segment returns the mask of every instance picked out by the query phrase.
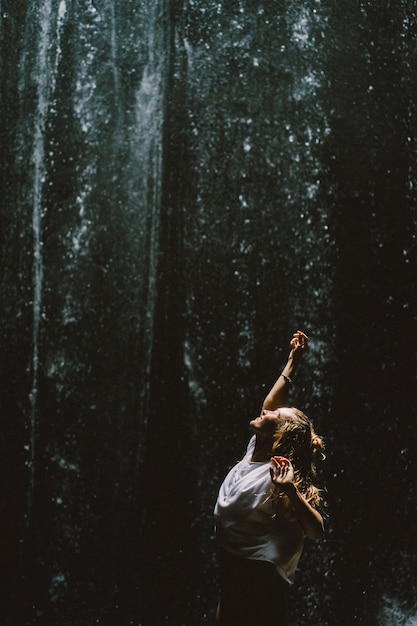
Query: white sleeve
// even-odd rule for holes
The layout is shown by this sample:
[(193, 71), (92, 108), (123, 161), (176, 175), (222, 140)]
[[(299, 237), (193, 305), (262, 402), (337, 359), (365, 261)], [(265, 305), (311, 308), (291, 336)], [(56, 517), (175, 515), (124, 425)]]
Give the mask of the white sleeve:
[(255, 446), (256, 437), (253, 435), (250, 440), (247, 447), (246, 454), (245, 452), (245, 457), (252, 454), (254, 450)]

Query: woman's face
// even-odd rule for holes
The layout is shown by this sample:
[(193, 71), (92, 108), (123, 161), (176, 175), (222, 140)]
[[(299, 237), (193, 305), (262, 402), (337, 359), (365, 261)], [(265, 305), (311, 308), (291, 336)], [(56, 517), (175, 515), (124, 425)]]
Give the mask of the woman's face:
[(253, 433), (260, 437), (271, 437), (279, 424), (288, 420), (291, 418), (291, 410), (284, 407), (278, 409), (273, 411), (267, 410), (263, 410), (260, 416), (250, 422), (250, 426)]

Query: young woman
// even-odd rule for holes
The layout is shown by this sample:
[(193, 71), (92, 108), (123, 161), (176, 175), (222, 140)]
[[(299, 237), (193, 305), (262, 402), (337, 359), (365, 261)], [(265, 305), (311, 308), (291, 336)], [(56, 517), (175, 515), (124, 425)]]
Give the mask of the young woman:
[(219, 548), (220, 599), (217, 611), (217, 623), (223, 626), (288, 626), (288, 586), (293, 583), (295, 571), (302, 553), (305, 534), (314, 539), (320, 539), (324, 532), (323, 520), (317, 508), (321, 501), (320, 492), (314, 482), (316, 457), (324, 458), (322, 439), (316, 435), (309, 419), (298, 409), (284, 406), (291, 380), (307, 347), (307, 336), (298, 330), (291, 341), (291, 350), (285, 367), (264, 401), (260, 416), (249, 423), (253, 434), (244, 457), (228, 474), (220, 488), (214, 511), (217, 541)]

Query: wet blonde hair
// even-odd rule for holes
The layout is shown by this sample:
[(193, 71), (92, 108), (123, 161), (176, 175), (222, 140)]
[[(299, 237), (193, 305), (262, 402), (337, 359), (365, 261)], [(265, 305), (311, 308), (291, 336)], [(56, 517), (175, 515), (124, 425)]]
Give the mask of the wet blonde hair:
[(272, 456), (282, 456), (290, 460), (293, 466), (295, 477), (294, 483), (309, 503), (314, 506), (320, 506), (322, 499), (320, 490), (315, 484), (317, 461), (324, 460), (324, 440), (316, 434), (312, 423), (304, 413), (294, 407), (287, 407), (291, 414), (285, 421), (279, 422), (273, 435)]

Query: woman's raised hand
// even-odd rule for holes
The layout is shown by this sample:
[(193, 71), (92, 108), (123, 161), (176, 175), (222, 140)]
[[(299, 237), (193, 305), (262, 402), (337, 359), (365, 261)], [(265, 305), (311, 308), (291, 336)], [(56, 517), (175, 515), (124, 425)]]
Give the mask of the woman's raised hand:
[(303, 332), (299, 330), (293, 334), (293, 338), (291, 339), (290, 343), (293, 349), (296, 350), (300, 349), (303, 350), (307, 349), (308, 345), (308, 336)]
[(293, 467), (291, 463), (287, 458), (280, 456), (275, 456), (271, 458), (271, 464), (270, 469), (271, 479), (274, 485), (281, 487), (294, 482), (294, 472)]

